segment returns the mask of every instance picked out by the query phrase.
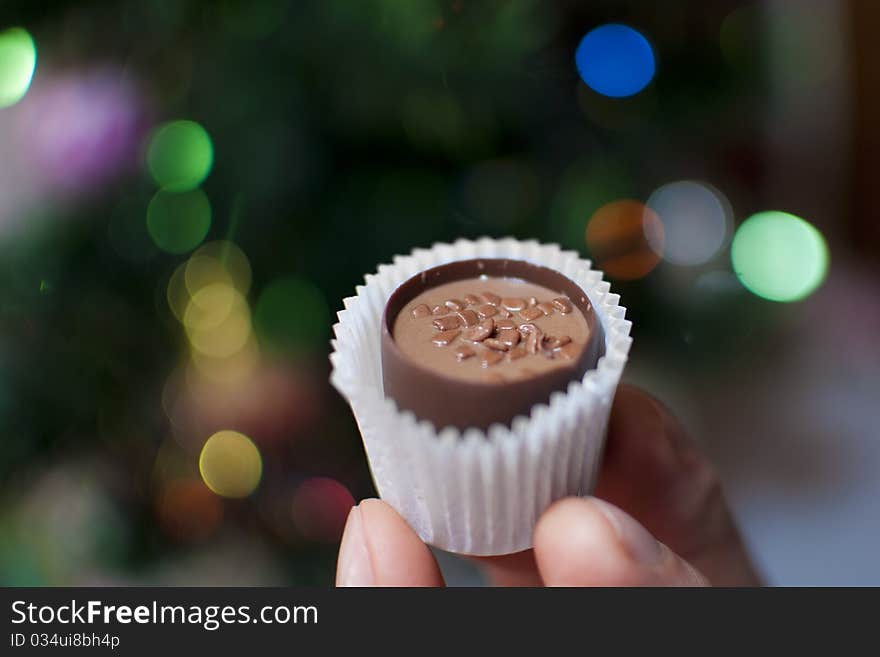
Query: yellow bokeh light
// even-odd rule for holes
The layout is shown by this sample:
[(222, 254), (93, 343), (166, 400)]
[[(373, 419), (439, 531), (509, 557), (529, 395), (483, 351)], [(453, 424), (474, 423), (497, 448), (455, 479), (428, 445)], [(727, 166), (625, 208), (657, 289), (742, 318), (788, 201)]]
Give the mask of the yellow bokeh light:
[(243, 303), (240, 293), (230, 285), (221, 283), (212, 283), (198, 290), (191, 296), (183, 316), (183, 324), (188, 330), (197, 331), (207, 331), (219, 327), (230, 315), (235, 307)]
[(251, 268), (247, 257), (239, 247), (231, 241), (219, 240), (205, 244), (194, 252), (187, 266), (186, 275), (186, 285), (192, 295), (202, 287), (213, 282), (227, 282), (232, 285), (243, 294), (247, 294), (251, 283)]
[(227, 358), (233, 356), (245, 346), (252, 333), (250, 311), (247, 303), (240, 293), (234, 288), (220, 284), (213, 284), (197, 292), (190, 301), (184, 314), (183, 323), (192, 348), (196, 351), (213, 358)]
[(199, 470), (206, 485), (215, 493), (224, 497), (241, 498), (250, 495), (259, 484), (262, 473), (262, 460), (258, 447), (246, 436), (236, 431), (224, 430), (212, 435), (203, 445), (199, 459)]
[(231, 356), (218, 358), (207, 355), (194, 349), (192, 351), (190, 365), (187, 369), (187, 380), (194, 383), (205, 381), (222, 385), (238, 385), (250, 379), (253, 375), (260, 361), (260, 353), (256, 340), (251, 337), (240, 350)]

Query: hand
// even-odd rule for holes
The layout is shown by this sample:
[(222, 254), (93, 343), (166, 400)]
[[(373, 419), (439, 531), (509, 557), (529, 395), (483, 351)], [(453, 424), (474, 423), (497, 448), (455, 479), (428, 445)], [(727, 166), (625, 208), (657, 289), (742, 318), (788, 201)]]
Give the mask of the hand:
[[(549, 507), (540, 518), (534, 532), (534, 549), (498, 557), (473, 557), (484, 566), (492, 584), (510, 586), (648, 586), (759, 585), (757, 578), (720, 490), (719, 480), (712, 466), (688, 439), (680, 425), (660, 403), (632, 386), (619, 387), (611, 414), (603, 467), (594, 497), (561, 499)], [(441, 586), (445, 583), (432, 553), (400, 516), (384, 502), (370, 498), (353, 508), (348, 518), (339, 554), (336, 582), (338, 586)]]

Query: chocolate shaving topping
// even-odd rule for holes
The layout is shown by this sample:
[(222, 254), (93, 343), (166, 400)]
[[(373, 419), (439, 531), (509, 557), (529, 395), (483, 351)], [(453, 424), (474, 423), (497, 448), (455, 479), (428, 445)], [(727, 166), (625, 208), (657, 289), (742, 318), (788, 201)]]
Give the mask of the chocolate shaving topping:
[(447, 331), (459, 328), (461, 324), (461, 322), (458, 316), (448, 316), (433, 320), (433, 326), (440, 331)]
[(509, 346), (500, 340), (496, 338), (486, 338), (482, 343), (484, 346), (497, 351), (508, 351)]
[(571, 342), (571, 338), (568, 336), (555, 337), (553, 336), (545, 336), (543, 346), (545, 349), (549, 349), (551, 350), (559, 348)]
[(532, 321), (544, 315), (543, 311), (536, 306), (534, 307), (529, 307), (519, 312), (520, 316), (524, 319), (528, 321)]
[(475, 311), (469, 309), (465, 309), (458, 313), (458, 317), (463, 325), (463, 326), (468, 327), (474, 326), (479, 323), (479, 319)]
[(562, 314), (566, 314), (570, 313), (573, 309), (571, 302), (567, 298), (561, 297), (557, 297), (551, 302)]
[(480, 324), (469, 329), (465, 332), (464, 339), (474, 342), (480, 342), (491, 336), (494, 330), (494, 322), (490, 317), (481, 322)]
[(501, 302), (501, 297), (491, 292), (483, 292), (482, 295), (486, 302), (487, 303), (496, 306)]
[(534, 355), (538, 353), (542, 341), (543, 335), (542, 331), (534, 324), (523, 324), (519, 329), (525, 336), (525, 346), (528, 353)]
[[(507, 346), (505, 347), (511, 348), (517, 345), (520, 340), (520, 333), (515, 329), (511, 328), (509, 329), (498, 330), (496, 334), (497, 340)], [(499, 327), (496, 323), (496, 329)]]
[[(558, 297), (543, 303), (536, 298), (501, 297), (491, 292), (483, 292), (481, 297), (474, 294), (466, 294), (463, 300), (453, 298), (445, 300), (442, 305), (418, 304), (411, 312), (414, 319), (436, 316), (432, 323), (437, 332), (431, 341), (440, 348), (450, 345), (460, 336), (472, 343), (482, 343), (484, 350), (467, 344), (459, 344), (454, 351), (457, 361), (462, 362), (478, 355), (481, 367), (487, 368), (501, 362), (506, 355), (508, 361), (516, 361), (529, 355), (541, 354), (548, 359), (560, 358), (570, 360), (578, 357), (581, 348), (567, 335), (557, 336), (545, 335), (534, 320), (557, 313), (568, 314), (575, 308), (567, 297)], [(486, 374), (485, 380), (502, 381), (501, 374)], [(518, 325), (510, 312), (517, 312), (526, 322)], [(522, 369), (518, 375), (530, 376), (531, 372)]]
[(427, 317), (431, 315), (431, 309), (425, 304), (421, 304), (412, 309), (412, 316), (417, 319)]
[(448, 330), (437, 334), (432, 338), (432, 342), (436, 345), (441, 346), (447, 346), (453, 342), (461, 332), (457, 328), (452, 330)]
[(476, 311), (480, 318), (483, 319), (494, 316), (498, 313), (498, 309), (493, 305), (487, 304), (478, 307)]

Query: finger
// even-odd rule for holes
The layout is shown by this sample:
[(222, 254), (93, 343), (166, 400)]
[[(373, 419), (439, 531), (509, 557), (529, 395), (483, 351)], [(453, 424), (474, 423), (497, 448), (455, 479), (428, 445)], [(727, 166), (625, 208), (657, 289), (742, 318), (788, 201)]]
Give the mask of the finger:
[(636, 518), (658, 539), (697, 567), (716, 585), (755, 585), (759, 582), (722, 493), (718, 476), (712, 465), (688, 437), (680, 424), (662, 404), (636, 388), (624, 385), (618, 389), (611, 415), (605, 455), (595, 495), (623, 509)]
[(539, 574), (533, 550), (526, 550), (512, 554), (489, 557), (472, 557), (480, 565), (488, 577), (490, 584), (495, 586), (518, 587), (530, 587), (543, 585)]
[(444, 582), (438, 564), (429, 549), (395, 510), (381, 500), (369, 499), (363, 501), (350, 512), (343, 535), (338, 558), (336, 581), (337, 586), (443, 586)]
[(708, 582), (698, 571), (657, 540), (633, 518), (618, 508), (595, 498), (568, 498), (552, 505), (541, 517), (535, 531), (535, 556), (543, 580), (547, 586), (705, 586)]

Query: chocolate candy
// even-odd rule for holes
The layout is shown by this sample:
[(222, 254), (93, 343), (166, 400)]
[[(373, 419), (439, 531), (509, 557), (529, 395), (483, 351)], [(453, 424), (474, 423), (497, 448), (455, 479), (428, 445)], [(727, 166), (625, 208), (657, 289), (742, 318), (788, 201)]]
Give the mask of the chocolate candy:
[(439, 428), (446, 426), (486, 428), (494, 422), (509, 424), (517, 414), (527, 414), (535, 403), (546, 402), (553, 390), (564, 390), (570, 381), (580, 377), (596, 363), (603, 350), (602, 330), (582, 289), (557, 271), (518, 260), (483, 259), (449, 263), (423, 272), (402, 284), (388, 299), (382, 325), (382, 355), (384, 393), (394, 399), (400, 409), (412, 410), (419, 418), (431, 420)]

